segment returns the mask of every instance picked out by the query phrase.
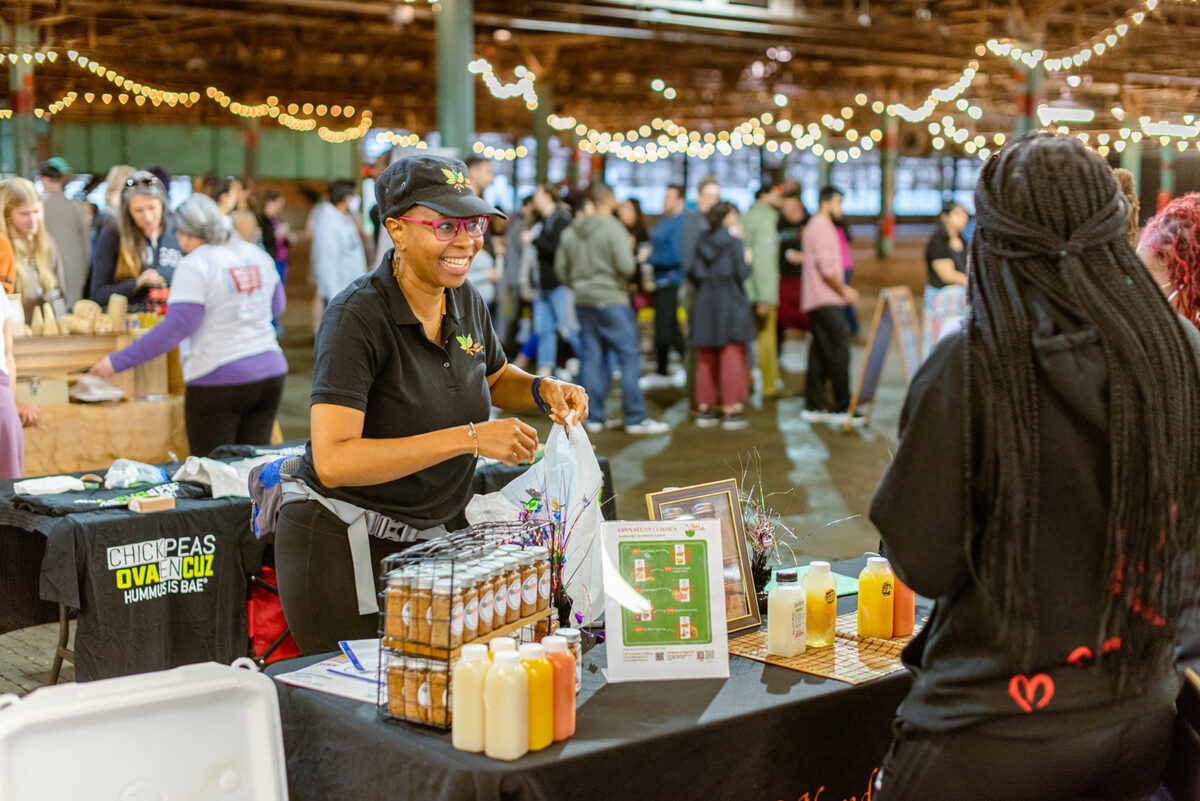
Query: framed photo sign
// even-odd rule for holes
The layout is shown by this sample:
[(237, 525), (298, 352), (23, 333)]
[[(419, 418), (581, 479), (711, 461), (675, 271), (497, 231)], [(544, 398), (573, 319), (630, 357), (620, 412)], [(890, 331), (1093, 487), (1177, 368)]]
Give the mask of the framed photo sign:
[(721, 481), (652, 493), (646, 496), (650, 519), (667, 521), (714, 519), (720, 521), (722, 554), (722, 568), (728, 633), (760, 627), (761, 619), (755, 597), (737, 482), (732, 478)]

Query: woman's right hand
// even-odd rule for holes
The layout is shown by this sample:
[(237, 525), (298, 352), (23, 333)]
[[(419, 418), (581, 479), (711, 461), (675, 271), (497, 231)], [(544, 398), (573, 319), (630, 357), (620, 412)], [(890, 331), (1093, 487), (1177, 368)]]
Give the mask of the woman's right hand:
[(156, 270), (152, 268), (143, 271), (138, 277), (136, 281), (136, 287), (140, 288), (147, 285), (166, 284), (166, 282)]
[(538, 437), (536, 429), (516, 418), (505, 418), (476, 425), (479, 454), (510, 465), (515, 465), (525, 461), (531, 461), (538, 447)]

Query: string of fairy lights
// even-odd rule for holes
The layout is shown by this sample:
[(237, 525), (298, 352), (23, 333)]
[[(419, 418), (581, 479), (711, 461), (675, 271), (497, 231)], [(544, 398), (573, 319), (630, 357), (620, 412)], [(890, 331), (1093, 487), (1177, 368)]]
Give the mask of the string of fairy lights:
[[(753, 146), (784, 155), (807, 150), (828, 162), (846, 163), (874, 150), (883, 138), (880, 120), (891, 116), (916, 125), (925, 123), (934, 151), (955, 147), (984, 159), (1007, 139), (1003, 133), (986, 136), (959, 126), (955, 113), (979, 121), (984, 111), (964, 96), (979, 75), (980, 63), (972, 58), (952, 85), (933, 88), (920, 104), (914, 105), (872, 99), (862, 92), (853, 99), (857, 108), (875, 115), (869, 126), (854, 127), (855, 109), (852, 105), (808, 123), (787, 119), (788, 96), (778, 93), (772, 99), (781, 117), (770, 110), (722, 131), (691, 130), (663, 116), (624, 131), (603, 131), (571, 116), (548, 115), (549, 124), (557, 131), (572, 131), (582, 152), (608, 154), (633, 162), (648, 163), (680, 153), (703, 159)], [(359, 139), (370, 131), (373, 111), (348, 105), (283, 102), (273, 95), (264, 102), (245, 103), (210, 85), (202, 96), (242, 119), (267, 119), (296, 132), (315, 132), (326, 142), (341, 143)], [(1053, 53), (1009, 40), (992, 39), (975, 47), (976, 54), (1008, 59), (1029, 69), (1042, 68), (1050, 72), (1069, 72), (1116, 48), (1149, 14), (1172, 0), (1143, 0), (1105, 28), (1074, 47)], [(68, 92), (46, 107), (33, 109), (38, 119), (55, 116), (77, 103), (126, 104), (190, 108), (202, 100), (199, 91), (173, 91), (134, 80), (72, 49), (64, 54), (72, 64), (111, 83), (113, 92)], [(1044, 127), (1075, 135), (1103, 155), (1149, 138), (1185, 151), (1192, 142), (1200, 150), (1200, 124), (1189, 114), (1180, 122), (1139, 118), (1140, 130), (1125, 122), (1125, 111), (1116, 105), (1110, 113), (1120, 127), (1117, 133), (1076, 131), (1043, 118)], [(539, 107), (535, 73), (521, 64), (512, 70), (515, 80), (505, 83), (485, 58), (475, 58), (467, 65), (496, 99), (520, 99), (531, 112)], [(528, 155), (525, 146), (499, 147), (477, 140), (472, 151), (488, 158), (511, 160)], [(380, 131), (376, 141), (423, 150), (430, 145), (417, 134)], [(60, 54), (52, 49), (44, 51), (0, 54), (12, 64), (55, 62)], [(659, 78), (650, 81), (650, 89), (670, 102), (678, 92)], [(953, 102), (954, 111), (930, 122), (940, 107)], [(340, 126), (335, 120), (358, 116), (356, 123)], [(0, 119), (11, 117), (13, 111), (0, 108)], [(1177, 5), (1198, 0), (1173, 0)]]

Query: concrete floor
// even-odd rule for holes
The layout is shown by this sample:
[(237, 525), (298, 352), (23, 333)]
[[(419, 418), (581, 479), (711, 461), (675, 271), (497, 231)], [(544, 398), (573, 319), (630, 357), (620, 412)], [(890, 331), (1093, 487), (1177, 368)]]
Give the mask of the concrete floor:
[[(781, 359), (786, 390), (783, 398), (765, 402), (756, 394), (747, 411), (750, 428), (739, 432), (697, 428), (687, 417), (688, 402), (682, 389), (655, 390), (646, 394), (650, 415), (671, 424), (665, 435), (638, 438), (616, 430), (592, 436), (596, 451), (610, 459), (620, 519), (647, 519), (645, 495), (663, 489), (734, 478), (748, 488), (758, 482), (758, 470), (745, 468), (752, 458), (761, 466), (761, 484), (769, 504), (792, 534), (782, 534), (781, 558), (787, 564), (818, 558), (833, 560), (856, 556), (877, 547), (879, 536), (866, 517), (871, 496), (889, 462), (906, 386), (900, 355), (892, 349), (887, 357), (870, 424), (847, 435), (827, 424), (810, 424), (801, 418), (806, 342), (798, 339), (787, 341)], [(291, 367), (278, 420), (286, 439), (308, 436), (308, 400), (313, 362), (309, 287), (289, 287), (290, 304), (284, 318), (285, 334), (281, 340)], [(924, 282), (923, 235), (901, 238), (891, 259), (877, 259), (869, 250), (870, 243), (860, 238), (854, 249), (855, 284), (863, 295), (858, 310), (866, 332), (880, 287), (905, 283), (918, 294)], [(0, 693), (23, 694), (47, 682), (58, 624), (49, 624), (0, 635)], [(549, 420), (534, 414), (521, 417), (537, 428), (543, 442), (550, 432)], [(851, 381), (856, 380), (862, 352), (861, 343), (852, 350)], [(66, 665), (60, 681), (73, 681), (73, 667)], [(608, 404), (620, 406), (615, 387)]]

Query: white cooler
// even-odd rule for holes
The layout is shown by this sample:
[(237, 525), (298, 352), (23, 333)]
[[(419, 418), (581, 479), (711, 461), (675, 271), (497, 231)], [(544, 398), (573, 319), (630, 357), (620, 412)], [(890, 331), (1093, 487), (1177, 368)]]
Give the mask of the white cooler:
[[(0, 696), (0, 801), (65, 801), (69, 799), (109, 801), (287, 801), (284, 753), (276, 690), (271, 680), (255, 670), (206, 663), (120, 678), (39, 688), (22, 699), (12, 695)], [(253, 666), (248, 659), (234, 663)]]

